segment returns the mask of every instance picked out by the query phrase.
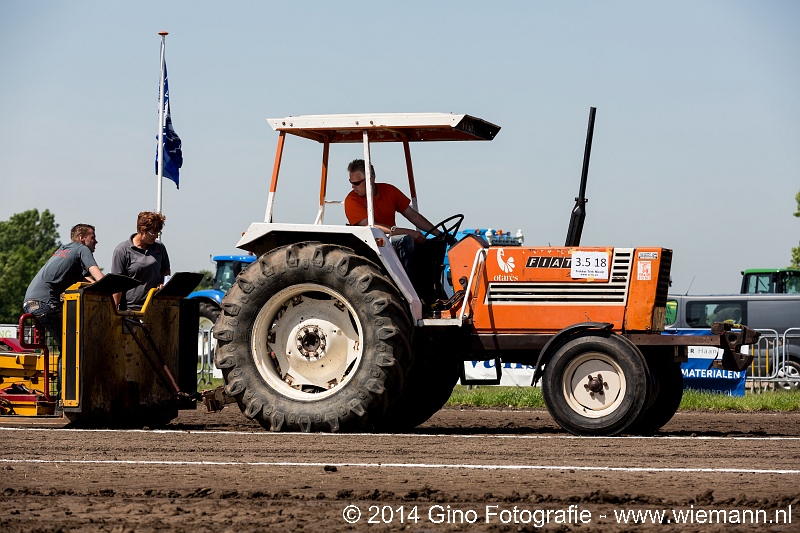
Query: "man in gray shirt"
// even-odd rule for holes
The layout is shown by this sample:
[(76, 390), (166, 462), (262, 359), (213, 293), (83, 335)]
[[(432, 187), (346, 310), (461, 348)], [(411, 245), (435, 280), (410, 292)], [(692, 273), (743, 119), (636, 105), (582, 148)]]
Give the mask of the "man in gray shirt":
[(124, 293), (115, 293), (113, 297), (120, 310), (141, 310), (145, 302), (150, 289), (159, 288), (163, 285), (165, 276), (170, 275), (170, 262), (166, 247), (156, 239), (163, 229), (165, 218), (164, 214), (153, 212), (140, 212), (137, 218), (137, 232), (128, 239), (119, 244), (113, 251), (112, 258), (111, 272), (131, 277), (143, 283)]
[(94, 226), (86, 224), (78, 224), (72, 228), (70, 234), (71, 242), (58, 248), (53, 255), (39, 271), (31, 282), (26, 292), (23, 305), (24, 312), (33, 314), (39, 322), (55, 339), (59, 346), (61, 345), (62, 313), (61, 294), (74, 283), (86, 281), (93, 282), (104, 277), (93, 256), (97, 242)]

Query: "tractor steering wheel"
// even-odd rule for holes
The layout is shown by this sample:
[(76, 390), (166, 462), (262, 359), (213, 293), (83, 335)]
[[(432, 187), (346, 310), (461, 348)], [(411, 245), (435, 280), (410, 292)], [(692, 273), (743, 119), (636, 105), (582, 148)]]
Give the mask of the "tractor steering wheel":
[[(435, 238), (445, 241), (452, 245), (456, 242), (456, 236), (462, 223), (464, 218), (464, 214), (456, 214), (440, 222), (432, 227), (431, 230), (423, 233), (426, 238), (431, 235), (434, 229), (439, 229), (442, 233)], [(452, 225), (448, 226), (448, 223), (457, 220)]]

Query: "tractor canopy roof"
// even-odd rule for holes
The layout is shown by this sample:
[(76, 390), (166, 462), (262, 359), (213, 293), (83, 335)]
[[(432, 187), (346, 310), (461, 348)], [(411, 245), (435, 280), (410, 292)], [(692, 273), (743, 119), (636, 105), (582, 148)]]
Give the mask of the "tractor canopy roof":
[[(415, 183), (409, 146), (411, 142), (432, 141), (491, 141), (500, 130), (499, 126), (470, 115), (445, 113), (363, 113), (361, 114), (305, 115), (267, 120), (271, 127), (280, 134), (278, 141), (264, 222), (273, 223), (274, 204), (285, 139), (289, 135), (315, 140), (323, 145), (319, 203), (319, 209), (314, 225), (324, 225), (325, 204), (330, 203), (326, 199), (329, 151), (331, 143), (362, 143), (364, 147), (364, 161), (370, 162), (370, 143), (395, 142), (403, 145), (407, 170), (411, 203), (414, 209), (418, 210)], [(374, 226), (373, 196), (371, 192), (371, 181), (367, 180), (367, 200), (368, 226)], [(366, 176), (370, 178), (370, 165), (366, 165)]]
[(323, 143), (359, 143), (364, 141), (364, 130), (368, 132), (369, 142), (463, 141), (472, 140), (492, 140), (500, 130), (499, 126), (466, 114), (438, 113), (368, 113), (364, 114), (306, 115), (266, 120), (274, 130), (314, 140)]

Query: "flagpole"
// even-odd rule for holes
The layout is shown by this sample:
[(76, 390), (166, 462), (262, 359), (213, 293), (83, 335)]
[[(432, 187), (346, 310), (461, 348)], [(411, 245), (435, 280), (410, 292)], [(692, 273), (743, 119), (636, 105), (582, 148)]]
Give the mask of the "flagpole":
[(159, 99), (159, 115), (158, 138), (158, 152), (157, 201), (156, 212), (162, 213), (162, 182), (164, 159), (164, 128), (165, 112), (164, 105), (165, 57), (165, 39), (168, 34), (165, 30), (157, 33), (161, 36), (160, 78)]

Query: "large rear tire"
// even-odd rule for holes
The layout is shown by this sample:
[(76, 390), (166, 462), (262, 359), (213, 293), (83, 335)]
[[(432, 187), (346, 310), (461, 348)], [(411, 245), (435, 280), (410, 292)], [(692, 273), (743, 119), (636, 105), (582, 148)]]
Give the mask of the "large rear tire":
[(615, 335), (603, 332), (592, 331), (575, 335), (559, 347), (545, 367), (542, 392), (548, 411), (562, 428), (576, 435), (613, 435), (621, 433), (638, 417), (645, 407), (648, 389), (648, 370), (643, 356), (635, 346)]
[(398, 291), (390, 279), (382, 275), (378, 266), (345, 247), (307, 242), (278, 248), (267, 253), (240, 275), (223, 300), (223, 313), (214, 335), (217, 339), (216, 365), (223, 370), (226, 394), (235, 398), (244, 414), (272, 431), (357, 431), (381, 419), (391, 401), (398, 397), (411, 361), (411, 323)]

